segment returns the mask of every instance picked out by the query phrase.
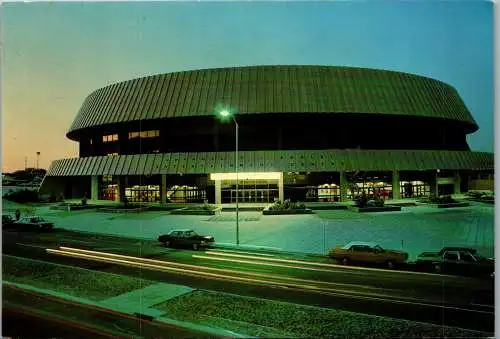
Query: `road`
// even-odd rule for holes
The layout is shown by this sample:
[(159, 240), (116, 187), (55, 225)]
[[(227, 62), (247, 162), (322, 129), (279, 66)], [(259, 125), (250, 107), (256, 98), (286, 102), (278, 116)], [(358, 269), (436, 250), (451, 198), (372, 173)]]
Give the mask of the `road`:
[(66, 231), (41, 234), (25, 232), (9, 232), (3, 231), (3, 254), (27, 257), (108, 272), (136, 276), (153, 280), (187, 285), (192, 287), (324, 307), (459, 327), (488, 331), (494, 331), (494, 285), (492, 280), (411, 272), (397, 271), (335, 265), (325, 259), (307, 258), (313, 263), (304, 261), (305, 257), (267, 252), (239, 251), (220, 249), (193, 251), (164, 248), (155, 242), (101, 235), (97, 236)]

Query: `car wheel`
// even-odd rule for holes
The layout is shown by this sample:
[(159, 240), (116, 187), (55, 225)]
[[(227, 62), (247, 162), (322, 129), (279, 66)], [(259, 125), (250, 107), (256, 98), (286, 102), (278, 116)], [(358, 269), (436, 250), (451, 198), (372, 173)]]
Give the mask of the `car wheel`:
[(196, 250), (194, 251), (198, 250), (198, 244), (193, 244), (193, 250)]
[(341, 261), (343, 265), (348, 265), (349, 263), (349, 259), (345, 257), (345, 259), (344, 257)]
[(390, 269), (394, 269), (395, 267), (395, 263), (391, 260), (390, 260), (386, 262), (387, 267)]

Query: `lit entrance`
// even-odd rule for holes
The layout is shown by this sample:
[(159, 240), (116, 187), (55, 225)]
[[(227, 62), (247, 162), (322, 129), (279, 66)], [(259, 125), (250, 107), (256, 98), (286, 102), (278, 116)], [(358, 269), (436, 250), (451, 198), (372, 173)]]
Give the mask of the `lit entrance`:
[[(238, 190), (238, 201), (242, 203), (264, 203), (273, 202), (276, 197), (277, 199), (279, 194), (278, 189), (278, 180), (251, 180), (240, 180)], [(236, 181), (231, 181), (227, 180), (222, 182), (221, 193), (221, 203), (235, 203), (237, 194), (236, 191)]]
[[(238, 173), (238, 202), (243, 203), (270, 203), (279, 198), (279, 184), (281, 173), (261, 172), (263, 173)], [(237, 194), (236, 185), (236, 173), (217, 173), (215, 174), (211, 174), (211, 179), (216, 181), (216, 190), (220, 189), (220, 193), (216, 192), (216, 198), (219, 193), (220, 195), (220, 203), (225, 204), (232, 203), (236, 203)]]

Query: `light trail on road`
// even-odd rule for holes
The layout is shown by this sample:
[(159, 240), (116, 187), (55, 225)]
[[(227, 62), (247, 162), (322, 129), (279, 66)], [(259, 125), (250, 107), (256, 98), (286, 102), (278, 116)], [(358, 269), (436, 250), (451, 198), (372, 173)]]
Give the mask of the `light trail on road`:
[[(346, 270), (351, 269), (358, 271), (372, 271), (381, 272), (400, 273), (407, 274), (424, 275), (435, 276), (439, 274), (432, 273), (421, 272), (403, 271), (363, 267), (355, 267), (336, 264), (332, 264), (311, 262), (299, 260), (284, 259), (276, 258), (268, 258), (258, 257), (254, 255), (245, 255), (229, 253), (226, 253), (219, 250), (208, 250), (204, 252), (211, 255), (220, 256), (225, 256), (239, 258), (254, 259), (271, 261), (276, 262), (291, 263), (307, 265), (321, 267), (342, 269)], [(438, 275), (453, 277), (448, 275), (440, 274)], [(358, 274), (355, 272), (348, 272), (354, 274)]]
[[(328, 282), (322, 282), (260, 273), (246, 272), (184, 264), (170, 262), (115, 254), (64, 247), (60, 247), (60, 250), (46, 249), (48, 253), (127, 266), (167, 272), (172, 272), (202, 278), (209, 278), (223, 280), (236, 281), (270, 287), (278, 286), (284, 288), (300, 291), (304, 291), (319, 294), (333, 296), (339, 296), (358, 299), (410, 305), (463, 311), (487, 314), (494, 314), (493, 312), (459, 307), (452, 305), (444, 305), (440, 299), (434, 301), (426, 299), (413, 298), (402, 296), (395, 296), (394, 293), (387, 295), (387, 294), (368, 292), (362, 292), (331, 287), (338, 285), (342, 287), (360, 287), (353, 284), (339, 284)], [(243, 277), (241, 275), (251, 276), (253, 278)]]

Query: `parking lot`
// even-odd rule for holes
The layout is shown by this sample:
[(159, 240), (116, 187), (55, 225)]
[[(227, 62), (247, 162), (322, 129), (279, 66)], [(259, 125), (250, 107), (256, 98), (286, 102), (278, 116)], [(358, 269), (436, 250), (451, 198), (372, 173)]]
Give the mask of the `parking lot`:
[[(419, 252), (437, 250), (446, 245), (474, 247), (487, 256), (494, 256), (494, 205), (471, 203), (471, 206), (462, 208), (440, 209), (428, 206), (403, 207), (402, 212), (361, 213), (345, 210), (315, 211), (315, 214), (305, 215), (264, 216), (258, 212), (240, 212), (239, 234), (240, 244), (258, 246), (274, 247), (287, 251), (310, 253), (325, 253), (331, 247), (351, 241), (373, 241), (386, 248), (402, 249), (408, 252), (412, 261)], [(156, 239), (159, 234), (165, 233), (174, 228), (191, 228), (202, 234), (214, 235), (217, 243), (236, 243), (235, 212), (223, 212), (214, 216), (193, 216), (171, 215), (166, 212), (114, 213), (98, 212), (94, 210), (69, 212), (65, 211), (50, 210), (48, 206), (36, 207), (36, 214), (55, 222), (56, 227), (79, 231), (111, 234), (148, 239)]]

